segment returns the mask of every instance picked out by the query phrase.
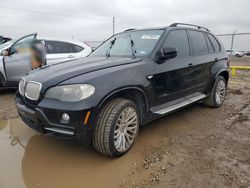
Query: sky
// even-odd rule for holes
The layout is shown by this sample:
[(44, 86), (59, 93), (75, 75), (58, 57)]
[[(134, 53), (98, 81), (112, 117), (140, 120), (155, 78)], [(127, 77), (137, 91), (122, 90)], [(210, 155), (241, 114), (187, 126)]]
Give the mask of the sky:
[[(89, 1), (78, 0), (0, 0), (0, 35), (8, 36), (13, 38), (17, 38), (23, 35), (35, 32), (42, 36), (52, 37), (75, 38), (83, 41), (94, 40), (103, 40), (112, 35), (112, 17), (115, 17), (115, 32), (119, 32), (131, 28), (139, 28), (150, 27), (167, 26), (175, 22), (182, 22), (196, 24), (204, 26), (210, 29), (214, 34), (233, 33), (237, 28), (237, 32), (250, 32), (250, 18), (249, 14), (250, 6), (249, 0), (156, 0), (87, 0)], [(236, 44), (237, 48), (249, 48), (250, 51), (250, 35), (244, 39), (236, 40)], [(224, 38), (226, 47), (230, 44), (229, 39)]]

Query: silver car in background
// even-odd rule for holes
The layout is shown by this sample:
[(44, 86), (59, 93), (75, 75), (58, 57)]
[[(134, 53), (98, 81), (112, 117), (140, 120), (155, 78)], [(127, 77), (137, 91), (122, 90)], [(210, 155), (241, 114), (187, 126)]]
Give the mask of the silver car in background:
[[(41, 37), (37, 37), (37, 34), (30, 34), (19, 39), (15, 41), (10, 41), (1, 45), (0, 46), (0, 88), (16, 87), (23, 76), (25, 76), (28, 72), (32, 70), (31, 63), (31, 59), (30, 54), (23, 54), (17, 53), (17, 49), (24, 48), (30, 43), (28, 42), (34, 39), (40, 41), (45, 45), (46, 49), (46, 65), (49, 65), (65, 61), (81, 58), (88, 56), (92, 51), (92, 50), (89, 46), (82, 42), (75, 40), (61, 39), (55, 38)], [(3, 51), (5, 51), (8, 50), (8, 55), (3, 56)]]

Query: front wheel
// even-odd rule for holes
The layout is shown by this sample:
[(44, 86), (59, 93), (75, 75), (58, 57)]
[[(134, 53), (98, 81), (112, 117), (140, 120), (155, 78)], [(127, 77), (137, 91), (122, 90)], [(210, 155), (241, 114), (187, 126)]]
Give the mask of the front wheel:
[(133, 102), (126, 99), (121, 98), (117, 98), (110, 101), (105, 105), (102, 108), (98, 115), (97, 122), (94, 129), (92, 139), (93, 145), (96, 150), (106, 155), (113, 157), (118, 157), (126, 153), (130, 150), (136, 139), (138, 133), (139, 127), (139, 118), (137, 108)]
[(221, 106), (223, 103), (225, 99), (227, 88), (227, 83), (224, 77), (220, 76), (219, 75), (215, 82), (211, 92), (209, 96), (204, 101), (204, 103), (208, 106), (217, 108)]

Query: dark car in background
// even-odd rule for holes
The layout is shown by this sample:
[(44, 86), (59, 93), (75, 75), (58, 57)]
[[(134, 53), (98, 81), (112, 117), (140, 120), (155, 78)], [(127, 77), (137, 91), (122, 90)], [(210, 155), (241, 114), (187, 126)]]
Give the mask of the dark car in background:
[(167, 27), (144, 29), (133, 29), (116, 34), (107, 40), (86, 58), (44, 67), (34, 71), (20, 81), (19, 86), (19, 91), (16, 96), (16, 106), (23, 121), (32, 128), (45, 134), (53, 134), (82, 140), (86, 138), (91, 141), (95, 149), (104, 154), (114, 157), (121, 156), (130, 150), (136, 139), (140, 127), (156, 119), (193, 103), (202, 101), (206, 105), (216, 108), (220, 107), (225, 100), (228, 78), (228, 56), (222, 45), (215, 36), (207, 29), (200, 26), (185, 24), (173, 24)]

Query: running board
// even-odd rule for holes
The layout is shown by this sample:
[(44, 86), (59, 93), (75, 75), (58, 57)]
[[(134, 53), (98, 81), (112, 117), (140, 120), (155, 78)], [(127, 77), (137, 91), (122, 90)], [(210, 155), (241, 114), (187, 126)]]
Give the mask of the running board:
[(69, 135), (73, 135), (74, 133), (71, 131), (64, 130), (56, 128), (50, 128), (46, 127), (43, 129), (53, 132), (63, 134)]
[(151, 108), (151, 111), (156, 114), (161, 115), (169, 113), (183, 107), (198, 101), (205, 98), (207, 96), (201, 93), (195, 93), (195, 94), (187, 96), (181, 99), (164, 104), (157, 107), (155, 107)]

